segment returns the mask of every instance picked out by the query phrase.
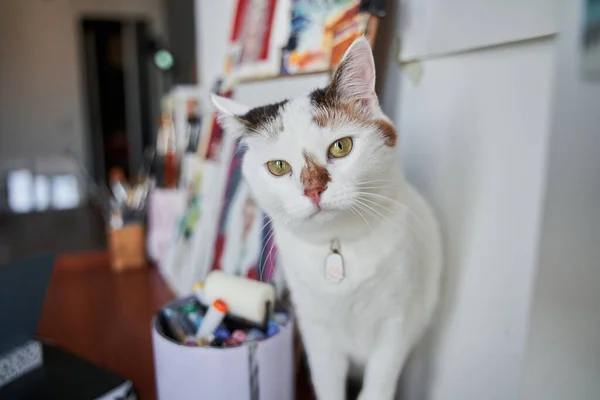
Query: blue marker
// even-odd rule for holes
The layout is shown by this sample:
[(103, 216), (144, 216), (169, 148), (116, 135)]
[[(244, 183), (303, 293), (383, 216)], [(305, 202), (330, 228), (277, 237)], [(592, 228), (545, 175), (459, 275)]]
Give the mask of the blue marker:
[(217, 338), (225, 340), (229, 339), (231, 337), (231, 333), (225, 326), (221, 325), (220, 327), (215, 330), (214, 334), (215, 338)]
[(267, 337), (271, 337), (279, 333), (279, 329), (278, 324), (274, 321), (269, 321), (267, 331)]

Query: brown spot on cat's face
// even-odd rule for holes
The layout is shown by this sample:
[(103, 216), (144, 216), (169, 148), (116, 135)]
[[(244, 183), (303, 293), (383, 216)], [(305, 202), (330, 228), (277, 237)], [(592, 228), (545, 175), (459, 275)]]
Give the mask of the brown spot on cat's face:
[(382, 119), (370, 119), (363, 114), (357, 107), (349, 103), (338, 102), (334, 108), (318, 107), (313, 110), (312, 117), (312, 121), (320, 127), (332, 127), (339, 124), (348, 122), (361, 125), (366, 128), (375, 126), (383, 138), (386, 145), (390, 147), (395, 147), (397, 142), (397, 133), (394, 127), (389, 121)]
[(386, 145), (390, 147), (395, 147), (397, 142), (397, 133), (393, 125), (389, 122), (385, 120), (381, 119), (374, 122), (384, 139)]
[(306, 189), (317, 189), (324, 190), (331, 179), (330, 175), (326, 167), (316, 162), (316, 161), (311, 155), (306, 152), (303, 153), (306, 162), (305, 166), (301, 169), (300, 179)]
[(322, 127), (334, 124), (336, 119), (345, 117), (354, 120), (359, 120), (367, 117), (361, 111), (358, 105), (344, 100), (340, 90), (340, 82), (348, 67), (347, 60), (341, 63), (336, 70), (334, 75), (329, 85), (325, 88), (314, 90), (310, 95), (310, 100), (313, 107), (314, 107), (313, 120), (316, 124)]
[(339, 86), (341, 77), (346, 71), (347, 65), (343, 62), (338, 68), (329, 86), (323, 89), (318, 89), (312, 92), (310, 96), (311, 103), (313, 107), (312, 114), (312, 121), (320, 127), (331, 127), (345, 123), (354, 123), (367, 127), (371, 127), (375, 126), (383, 138), (386, 145), (393, 148), (397, 142), (397, 134), (393, 125), (389, 122), (385, 120), (373, 117), (363, 106), (360, 101), (352, 102), (343, 99), (340, 93)]
[(313, 109), (312, 116), (312, 121), (321, 127), (333, 126), (342, 122), (359, 122), (357, 123), (365, 122), (369, 120), (360, 110), (359, 108), (350, 103), (338, 101), (333, 107), (317, 106)]

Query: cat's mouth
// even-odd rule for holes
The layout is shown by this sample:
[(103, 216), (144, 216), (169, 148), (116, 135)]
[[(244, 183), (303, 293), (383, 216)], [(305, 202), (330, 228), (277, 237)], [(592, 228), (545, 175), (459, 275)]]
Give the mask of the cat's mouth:
[(313, 220), (322, 216), (331, 215), (335, 210), (329, 207), (322, 204), (319, 204), (315, 205), (314, 210), (308, 215), (307, 219), (309, 220)]
[(326, 211), (321, 208), (317, 208), (306, 218), (308, 219), (312, 219), (321, 214), (325, 213)]

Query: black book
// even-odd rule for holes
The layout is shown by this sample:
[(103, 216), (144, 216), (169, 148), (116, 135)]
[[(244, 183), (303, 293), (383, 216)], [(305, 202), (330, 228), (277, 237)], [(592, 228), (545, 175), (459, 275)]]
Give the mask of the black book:
[[(0, 399), (15, 400), (80, 400), (93, 399), (130, 400), (136, 398), (134, 388), (130, 381), (50, 344), (42, 342), (43, 365), (0, 387)], [(50, 279), (55, 256), (48, 254), (43, 254), (21, 261), (15, 262), (5, 266), (0, 266), (0, 327), (0, 358), (17, 348), (34, 339), (36, 329)]]
[(43, 343), (43, 365), (0, 388), (0, 399), (21, 400), (83, 400), (90, 399), (131, 400), (136, 398), (132, 382), (125, 379), (55, 346)]

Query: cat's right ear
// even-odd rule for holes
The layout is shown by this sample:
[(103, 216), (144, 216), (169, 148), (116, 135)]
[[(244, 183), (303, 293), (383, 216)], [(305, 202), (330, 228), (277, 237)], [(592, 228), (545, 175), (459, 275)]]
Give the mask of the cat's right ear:
[(246, 128), (241, 119), (241, 117), (247, 113), (251, 108), (238, 103), (231, 99), (213, 94), (211, 94), (211, 101), (217, 110), (217, 119), (222, 128), (229, 133), (233, 134), (237, 137), (241, 137), (244, 133)]

